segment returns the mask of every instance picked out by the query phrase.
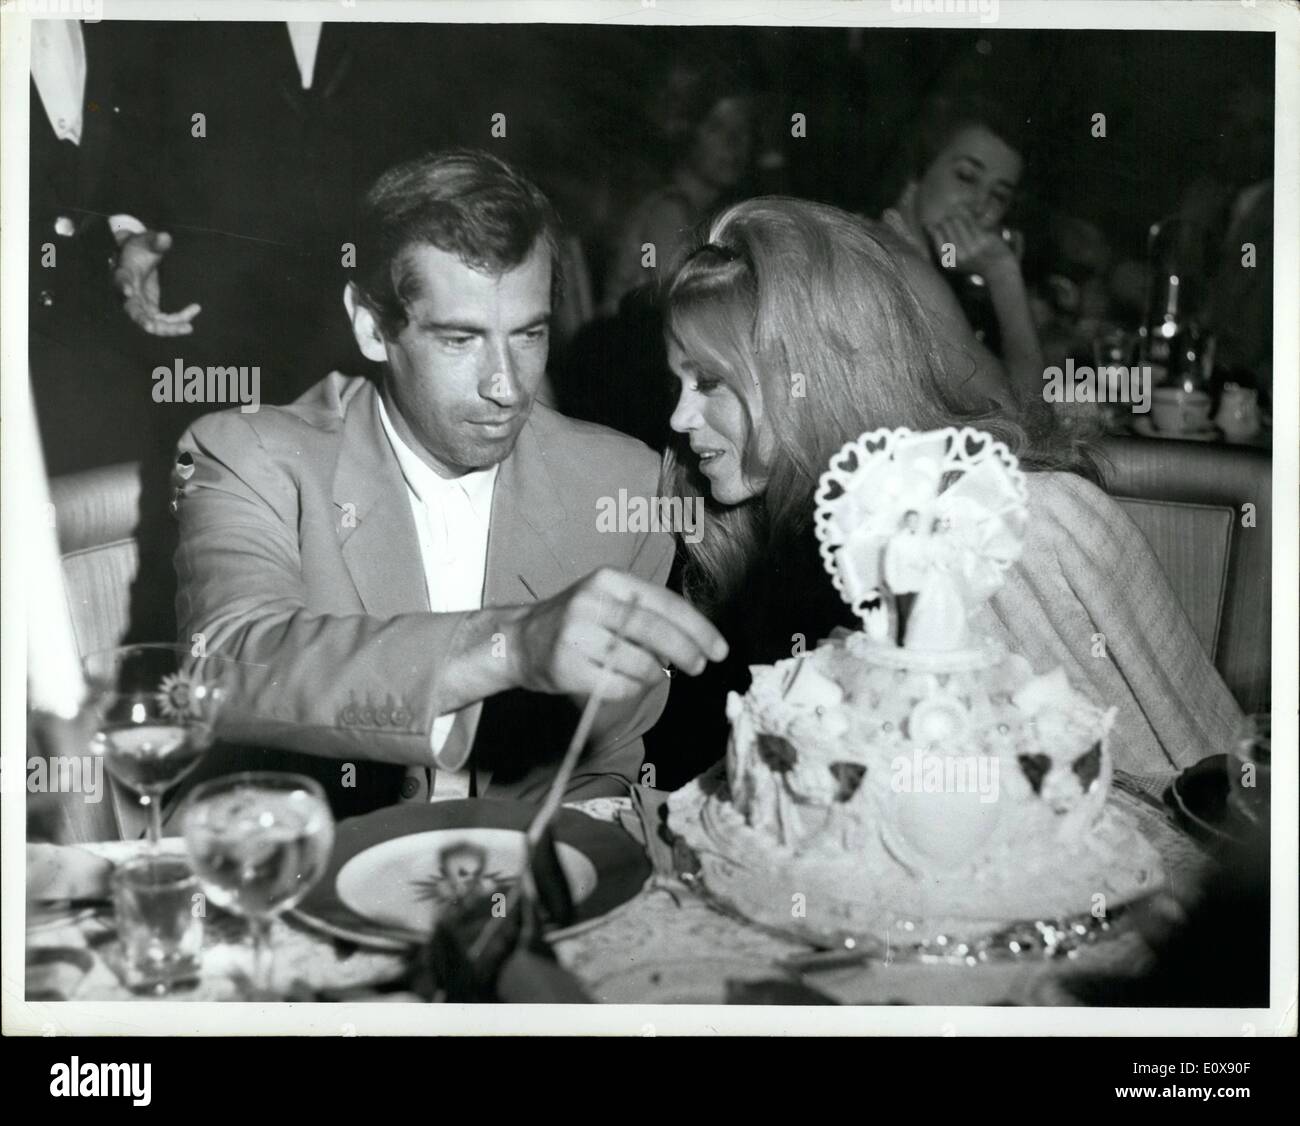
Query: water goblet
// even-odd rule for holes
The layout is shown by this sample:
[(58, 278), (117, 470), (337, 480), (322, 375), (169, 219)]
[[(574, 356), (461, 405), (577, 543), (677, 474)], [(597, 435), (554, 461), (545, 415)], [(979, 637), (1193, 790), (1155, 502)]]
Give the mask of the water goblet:
[(270, 927), (275, 916), (297, 904), (318, 881), (329, 863), (334, 837), (334, 821), (322, 787), (306, 776), (275, 772), (243, 772), (204, 781), (187, 798), (181, 817), (183, 833), (192, 863), (212, 904), (248, 920), (253, 942), (253, 986), (259, 995), (270, 995), (273, 985)]

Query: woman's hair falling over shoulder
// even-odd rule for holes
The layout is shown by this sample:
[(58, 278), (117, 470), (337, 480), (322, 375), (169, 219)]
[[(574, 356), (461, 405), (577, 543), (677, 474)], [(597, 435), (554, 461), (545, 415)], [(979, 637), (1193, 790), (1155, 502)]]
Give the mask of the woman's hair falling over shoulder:
[(746, 406), (751, 440), (760, 417), (770, 436), (770, 454), (761, 468), (754, 464), (754, 441), (746, 442), (745, 468), (767, 480), (763, 493), (738, 506), (715, 505), (691, 457), (671, 448), (665, 458), (663, 487), (673, 495), (705, 497), (705, 529), (698, 543), (686, 545), (685, 593), (705, 609), (717, 610), (743, 588), (752, 567), (771, 550), (794, 543), (811, 528), (814, 490), (832, 455), (846, 442), (871, 429), (907, 427), (917, 432), (967, 424), (983, 429), (1008, 446), (1026, 470), (1059, 469), (1095, 475), (1084, 450), (1055, 442), (1048, 410), (1018, 417), (977, 402), (963, 389), (964, 378), (942, 370), (937, 345), (924, 311), (907, 282), (891, 237), (870, 222), (827, 205), (783, 197), (759, 197), (729, 207), (712, 221), (705, 240), (676, 265), (664, 288), (665, 330), (686, 355), (701, 359), (726, 382)]

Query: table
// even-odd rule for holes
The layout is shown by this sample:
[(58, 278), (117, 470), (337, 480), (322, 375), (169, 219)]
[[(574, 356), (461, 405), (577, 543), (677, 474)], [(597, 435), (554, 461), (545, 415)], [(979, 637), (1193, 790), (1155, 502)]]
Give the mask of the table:
[[(553, 943), (559, 961), (581, 979), (594, 1000), (611, 1003), (724, 1003), (729, 982), (769, 981), (783, 977), (775, 960), (810, 948), (795, 940), (768, 932), (716, 910), (661, 865), (638, 895), (604, 917), (563, 932)], [(804, 981), (835, 1001), (850, 1004), (1078, 1004), (1068, 986), (1075, 973), (1133, 974), (1149, 966), (1153, 955), (1136, 929), (1065, 959), (1038, 958), (969, 968), (961, 965), (876, 962), (808, 975)], [(121, 964), (111, 911), (100, 908), (49, 919), (28, 929), (28, 999), (91, 1001), (143, 1000), (124, 985), (115, 966)], [(374, 992), (375, 985), (398, 978), (406, 964), (400, 955), (368, 950), (315, 933), (299, 922), (282, 919), (275, 921), (276, 987), (290, 997), (306, 983), (317, 995), (328, 990), (340, 1000), (415, 1001), (414, 993)], [(197, 985), (167, 994), (167, 1001), (244, 1001), (252, 956), (242, 921), (215, 912), (207, 921), (202, 979)], [(1112, 796), (1134, 814), (1166, 864), (1173, 900), (1186, 903), (1195, 896), (1207, 855), (1175, 825), (1172, 815), (1134, 783), (1116, 787)], [(587, 815), (619, 823), (645, 844), (629, 799), (599, 798), (573, 805)], [(116, 841), (85, 846), (114, 862), (135, 854), (143, 843)], [(182, 841), (171, 838), (163, 847), (181, 851)]]

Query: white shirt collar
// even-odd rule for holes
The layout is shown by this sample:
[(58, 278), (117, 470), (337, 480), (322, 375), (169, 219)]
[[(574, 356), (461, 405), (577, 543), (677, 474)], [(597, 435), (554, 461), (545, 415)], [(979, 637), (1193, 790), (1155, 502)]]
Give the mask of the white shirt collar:
[(425, 505), (444, 503), (449, 493), (459, 491), (467, 497), (476, 516), (485, 522), (490, 519), (492, 497), (499, 466), (495, 465), (483, 470), (472, 471), (455, 478), (442, 477), (422, 460), (397, 433), (386, 410), (382, 396), (377, 396), (376, 400), (381, 423), (396, 457), (408, 487)]
[(306, 90), (312, 87), (314, 79), (314, 71), (323, 26), (322, 21), (287, 21), (288, 32), (300, 75), (302, 89)]

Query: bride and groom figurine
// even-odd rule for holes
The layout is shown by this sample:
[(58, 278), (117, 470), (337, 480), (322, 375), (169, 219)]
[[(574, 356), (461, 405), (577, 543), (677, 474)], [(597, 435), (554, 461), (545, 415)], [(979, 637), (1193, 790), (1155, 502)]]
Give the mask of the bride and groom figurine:
[(833, 457), (816, 490), (814, 526), (824, 564), (837, 590), (863, 623), (865, 635), (876, 643), (891, 641), (907, 652), (945, 657), (983, 649), (971, 624), (983, 605), (1003, 585), (1008, 570), (1021, 555), (1028, 516), (1028, 490), (1014, 454), (984, 431), (953, 427), (927, 432), (879, 429), (847, 443)]
[(895, 641), (901, 648), (920, 650), (948, 650), (964, 648), (968, 641), (967, 606), (961, 590), (961, 552), (948, 517), (924, 517), (918, 509), (908, 509), (902, 516), (899, 528), (886, 540), (881, 561), (882, 577), (894, 601), (896, 620)]

